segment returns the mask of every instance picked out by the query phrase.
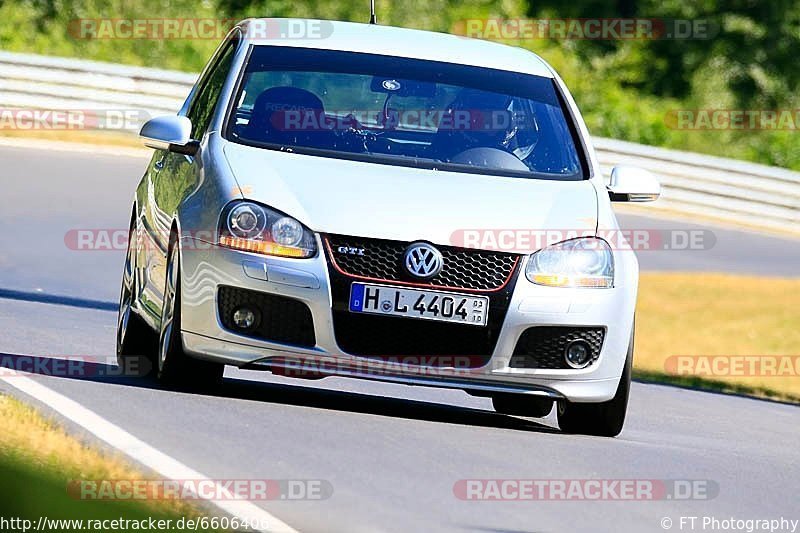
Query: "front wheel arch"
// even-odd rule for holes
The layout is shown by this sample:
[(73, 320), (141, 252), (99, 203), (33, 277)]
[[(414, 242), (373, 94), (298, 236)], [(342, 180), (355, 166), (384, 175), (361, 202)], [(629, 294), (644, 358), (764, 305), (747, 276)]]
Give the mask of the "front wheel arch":
[[(161, 324), (159, 338), (158, 361), (158, 379), (165, 383), (202, 387), (215, 386), (221, 381), (224, 369), (224, 365), (194, 358), (184, 351), (181, 320), (183, 300), (180, 237), (176, 224), (173, 224), (169, 239)], [(164, 321), (168, 305), (172, 305), (169, 318), (170, 323), (165, 326)], [(170, 278), (174, 275), (174, 287), (170, 287)], [(169, 294), (170, 289), (173, 293)]]

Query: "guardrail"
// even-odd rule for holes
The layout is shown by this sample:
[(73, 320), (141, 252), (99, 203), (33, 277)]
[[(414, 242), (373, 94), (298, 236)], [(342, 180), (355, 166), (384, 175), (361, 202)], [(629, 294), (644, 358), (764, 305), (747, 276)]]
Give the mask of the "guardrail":
[[(621, 164), (631, 164), (650, 170), (662, 181), (663, 197), (652, 206), (690, 214), (710, 216), (737, 223), (800, 232), (800, 173), (778, 168), (735, 160), (664, 149), (596, 137), (594, 142), (604, 173), (608, 176), (612, 167)], [(196, 74), (81, 60), (5, 52), (0, 52), (0, 108), (25, 108), (79, 110), (106, 109), (135, 110), (149, 116), (172, 113), (178, 110), (195, 80)]]
[(651, 170), (662, 183), (662, 197), (652, 206), (690, 214), (703, 215), (743, 224), (799, 232), (800, 228), (800, 173), (781, 168), (735, 160), (648, 146), (608, 139), (595, 138), (594, 142), (599, 160), (607, 177), (612, 167), (621, 164), (628, 164)]
[(6, 108), (28, 107), (43, 109), (125, 109), (142, 111), (151, 116), (177, 112), (197, 77), (193, 74), (141, 67), (134, 67), (100, 62), (5, 52), (0, 52), (0, 105)]

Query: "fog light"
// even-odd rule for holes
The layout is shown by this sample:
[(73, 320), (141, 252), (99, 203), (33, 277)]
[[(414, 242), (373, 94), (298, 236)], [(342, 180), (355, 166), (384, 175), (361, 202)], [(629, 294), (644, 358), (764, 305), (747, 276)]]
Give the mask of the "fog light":
[(242, 330), (248, 330), (253, 329), (257, 326), (258, 320), (258, 311), (246, 307), (239, 307), (233, 312), (232, 319), (235, 326)]
[(567, 345), (565, 352), (565, 360), (570, 367), (577, 369), (584, 368), (590, 362), (591, 356), (591, 347), (584, 341), (580, 340), (576, 340)]

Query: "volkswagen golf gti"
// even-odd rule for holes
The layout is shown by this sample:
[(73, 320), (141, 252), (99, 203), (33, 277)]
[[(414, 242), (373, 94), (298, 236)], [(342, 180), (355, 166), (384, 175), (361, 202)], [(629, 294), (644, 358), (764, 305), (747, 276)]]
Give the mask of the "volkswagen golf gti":
[(452, 388), (490, 398), (498, 413), (543, 418), (555, 408), (562, 431), (614, 437), (623, 429), (630, 387), (638, 264), (631, 250), (603, 236), (619, 229), (610, 202), (655, 200), (661, 189), (652, 175), (632, 167), (615, 167), (608, 181), (603, 178), (586, 126), (567, 88), (552, 68), (534, 53), (517, 48), (444, 34), (364, 24), (322, 21), (298, 21), (328, 27), (322, 34), (288, 37), (252, 31), (267, 19), (240, 22), (220, 44), (177, 115), (151, 118), (141, 129), (140, 138), (156, 151), (134, 194), (119, 310), (117, 352), (120, 366), (144, 358), (161, 381), (203, 387), (220, 382), (225, 364), (311, 380), (336, 375), (413, 385)]

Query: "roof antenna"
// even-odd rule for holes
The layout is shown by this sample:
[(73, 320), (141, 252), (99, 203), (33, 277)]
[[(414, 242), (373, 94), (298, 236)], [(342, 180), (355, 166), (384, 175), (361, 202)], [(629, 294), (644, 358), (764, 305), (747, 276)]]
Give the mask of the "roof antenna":
[(370, 0), (370, 17), (369, 24), (377, 24), (376, 14), (375, 9), (375, 0)]

